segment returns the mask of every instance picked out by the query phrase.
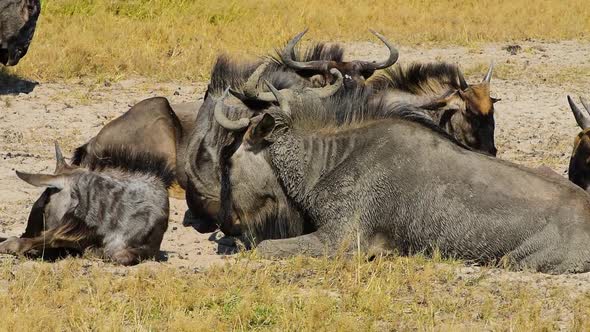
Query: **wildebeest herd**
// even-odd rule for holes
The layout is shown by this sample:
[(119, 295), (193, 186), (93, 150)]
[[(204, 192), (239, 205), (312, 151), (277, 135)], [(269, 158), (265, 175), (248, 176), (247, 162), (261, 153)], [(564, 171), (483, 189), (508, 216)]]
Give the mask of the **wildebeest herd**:
[[(76, 150), (68, 165), (56, 142), (56, 168), (54, 174), (32, 174), (17, 172), (17, 176), (31, 185), (47, 188), (31, 209), (25, 234), (0, 242), (0, 253), (26, 254), (59, 248), (80, 251), (97, 248), (103, 256), (125, 266), (156, 257), (168, 223), (168, 196), (183, 190), (191, 217), (198, 220), (198, 232), (220, 231), (229, 236), (243, 236), (265, 257), (286, 257), (294, 255), (329, 255), (341, 251), (362, 252), (369, 257), (393, 253), (405, 255), (439, 252), (446, 257), (454, 257), (480, 264), (499, 264), (516, 270), (527, 269), (549, 273), (574, 273), (590, 271), (590, 195), (585, 191), (590, 186), (590, 105), (582, 99), (583, 110), (568, 96), (575, 119), (583, 130), (576, 138), (569, 169), (570, 181), (545, 170), (532, 169), (496, 158), (494, 105), (498, 100), (489, 95), (494, 71), (492, 63), (480, 82), (469, 84), (457, 65), (442, 62), (395, 65), (399, 52), (382, 34), (371, 32), (389, 49), (389, 56), (381, 61), (344, 61), (342, 45), (320, 42), (303, 49), (296, 48), (305, 31), (291, 39), (277, 54), (248, 62), (221, 55), (214, 64), (203, 101), (174, 105), (160, 97), (143, 100), (101, 129), (98, 134)], [(15, 64), (19, 57), (12, 55), (10, 41), (23, 39), (0, 35), (7, 64)], [(23, 24), (21, 30), (26, 34), (33, 34)]]

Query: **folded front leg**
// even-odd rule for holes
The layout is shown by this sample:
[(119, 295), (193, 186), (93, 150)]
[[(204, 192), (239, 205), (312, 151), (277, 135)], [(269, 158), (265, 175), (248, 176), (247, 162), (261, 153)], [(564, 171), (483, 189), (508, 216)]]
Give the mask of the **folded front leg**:
[(283, 258), (298, 255), (314, 256), (314, 257), (326, 255), (330, 255), (336, 250), (327, 237), (322, 236), (317, 230), (316, 232), (291, 238), (274, 240), (266, 240), (259, 243), (257, 247), (257, 251), (262, 257), (269, 258)]

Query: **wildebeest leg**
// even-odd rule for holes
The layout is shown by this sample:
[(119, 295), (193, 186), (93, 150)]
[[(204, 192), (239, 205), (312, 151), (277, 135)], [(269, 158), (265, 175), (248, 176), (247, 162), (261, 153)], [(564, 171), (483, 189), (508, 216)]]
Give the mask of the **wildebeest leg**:
[(21, 238), (13, 237), (9, 238), (5, 241), (0, 243), (0, 253), (20, 255), (23, 255), (32, 250), (36, 249), (40, 250), (44, 248), (65, 248), (80, 249), (81, 247), (79, 241), (75, 241), (65, 238), (48, 238), (52, 235), (48, 235), (44, 238), (43, 234), (42, 236), (31, 238)]
[(82, 249), (83, 247), (82, 243), (86, 240), (89, 233), (84, 231), (84, 227), (76, 223), (66, 223), (58, 227), (46, 231), (37, 236), (29, 238), (22, 238), (12, 237), (1, 243), (0, 244), (0, 253), (4, 253), (22, 255), (34, 249), (53, 248), (63, 248)]
[(304, 235), (286, 239), (272, 240), (266, 240), (257, 245), (257, 252), (263, 256), (261, 257), (269, 258), (273, 257), (278, 258), (288, 257), (297, 255), (318, 256), (329, 254), (328, 250), (333, 250), (325, 240), (321, 240), (325, 238), (317, 231), (316, 232)]
[(183, 200), (185, 199), (185, 190), (181, 187), (177, 181), (175, 181), (168, 190), (168, 196), (176, 199)]

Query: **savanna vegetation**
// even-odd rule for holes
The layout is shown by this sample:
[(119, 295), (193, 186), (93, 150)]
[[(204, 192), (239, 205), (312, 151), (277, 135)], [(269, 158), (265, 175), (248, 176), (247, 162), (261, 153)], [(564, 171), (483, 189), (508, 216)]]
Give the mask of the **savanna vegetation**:
[(371, 262), (357, 259), (313, 259), (301, 257), (269, 264), (258, 260), (250, 255), (243, 255), (236, 263), (211, 268), (201, 273), (149, 264), (132, 269), (118, 269), (83, 263), (72, 258), (58, 263), (25, 264), (9, 262), (0, 267), (0, 279), (8, 281), (0, 285), (0, 330), (20, 331), (43, 330), (48, 331), (135, 330), (213, 331), (244, 330), (308, 331), (462, 330), (493, 330), (542, 331), (558, 329), (585, 330), (590, 316), (590, 297), (583, 293), (576, 293), (568, 286), (549, 286), (527, 280), (499, 280), (485, 269), (478, 272), (460, 271), (460, 263), (420, 257), (377, 259)]
[(398, 45), (436, 44), (469, 45), (486, 42), (532, 39), (556, 40), (571, 39), (588, 39), (590, 35), (590, 8), (586, 0), (552, 1), (548, 0), (530, 1), (523, 0), (479, 1), (424, 0), (404, 1), (369, 0), (328, 2), (319, 0), (290, 1), (268, 0), (215, 1), (201, 0), (52, 0), (42, 2), (42, 14), (39, 20), (36, 35), (27, 58), (16, 70), (17, 74), (43, 81), (83, 77), (93, 77), (113, 79), (131, 76), (141, 76), (164, 80), (177, 80), (192, 81), (206, 79), (213, 59), (221, 52), (247, 56), (267, 54), (306, 27), (310, 28), (309, 39), (318, 40), (343, 41), (374, 40), (366, 28), (372, 28), (381, 32)]

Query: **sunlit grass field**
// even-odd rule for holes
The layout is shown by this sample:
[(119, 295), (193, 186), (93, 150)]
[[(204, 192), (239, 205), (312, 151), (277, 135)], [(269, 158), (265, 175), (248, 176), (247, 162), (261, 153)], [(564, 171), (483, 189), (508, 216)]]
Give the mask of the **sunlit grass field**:
[(534, 283), (523, 281), (496, 282), (484, 271), (469, 275), (459, 275), (456, 271), (460, 265), (456, 262), (418, 257), (377, 259), (371, 262), (355, 259), (338, 260), (301, 258), (269, 263), (250, 257), (241, 257), (237, 263), (212, 268), (202, 273), (151, 264), (131, 269), (97, 267), (72, 258), (52, 265), (48, 263), (17, 265), (7, 263), (0, 267), (0, 276), (7, 284), (0, 283), (0, 330), (15, 331), (43, 330), (47, 331), (134, 330), (213, 331), (246, 330), (309, 331), (463, 330), (485, 330), (546, 331), (565, 327), (571, 330), (585, 330), (590, 316), (590, 297), (561, 286), (543, 288)]
[(132, 76), (140, 76), (163, 80), (193, 81), (206, 79), (215, 56), (222, 52), (243, 56), (263, 55), (282, 45), (295, 34), (309, 26), (308, 38), (313, 40), (340, 41), (375, 40), (366, 29), (371, 28), (381, 32), (397, 45), (469, 45), (486, 42), (534, 39), (552, 40), (575, 39), (587, 40), (590, 35), (590, 7), (586, 0), (549, 1), (505, 0), (494, 1), (484, 0), (451, 1), (447, 0), (393, 0), (324, 1), (320, 0), (286, 1), (270, 0), (213, 1), (205, 0), (51, 0), (42, 2), (42, 12), (35, 37), (26, 59), (15, 69), (16, 73), (36, 80), (51, 81), (70, 78), (91, 77), (114, 79)]

